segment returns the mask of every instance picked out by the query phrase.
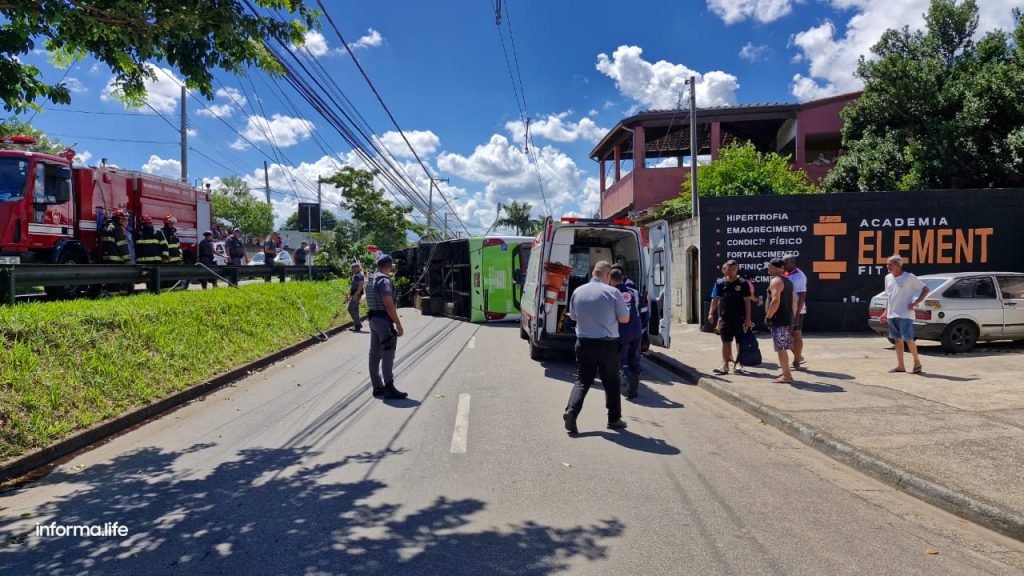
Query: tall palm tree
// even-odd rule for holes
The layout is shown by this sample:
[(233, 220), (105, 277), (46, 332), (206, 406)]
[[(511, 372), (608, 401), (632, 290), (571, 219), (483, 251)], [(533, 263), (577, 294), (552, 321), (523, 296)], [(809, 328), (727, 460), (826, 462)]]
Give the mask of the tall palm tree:
[(520, 203), (514, 200), (507, 204), (502, 206), (506, 212), (506, 216), (497, 220), (496, 225), (515, 229), (520, 235), (527, 236), (535, 234), (540, 223), (539, 221), (531, 218), (532, 205), (527, 202)]

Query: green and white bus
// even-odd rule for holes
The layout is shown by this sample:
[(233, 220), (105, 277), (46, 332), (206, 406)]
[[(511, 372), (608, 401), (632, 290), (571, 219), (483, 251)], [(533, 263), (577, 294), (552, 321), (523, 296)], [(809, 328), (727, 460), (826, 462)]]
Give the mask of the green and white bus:
[(416, 250), (415, 282), (419, 296), (419, 306), (424, 314), (441, 315), (472, 322), (519, 321), (524, 274), (533, 238), (513, 236), (486, 236), (450, 240), (434, 243), (421, 243)]

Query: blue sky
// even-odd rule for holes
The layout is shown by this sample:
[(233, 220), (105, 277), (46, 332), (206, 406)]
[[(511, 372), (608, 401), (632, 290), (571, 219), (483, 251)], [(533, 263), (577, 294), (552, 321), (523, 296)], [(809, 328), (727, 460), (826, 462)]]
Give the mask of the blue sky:
[[(503, 0), (506, 49), (515, 41), (540, 176), (553, 215), (590, 214), (596, 211), (598, 167), (587, 155), (598, 139), (619, 120), (639, 110), (675, 107), (687, 75), (698, 75), (698, 105), (804, 101), (860, 88), (852, 73), (857, 61), (889, 26), (920, 25), (928, 0), (690, 0), (651, 2)], [(325, 4), (394, 115), (435, 176), (451, 179), (441, 186), (461, 219), (477, 234), (494, 220), (496, 202), (530, 201), (539, 217), (545, 210), (534, 169), (522, 146), (522, 124), (490, 0), (425, 2), (363, 2), (331, 0)], [(209, 181), (235, 173), (262, 188), (262, 166), (267, 154), (273, 157), (271, 176), (276, 218), (282, 223), (299, 200), (312, 198), (315, 177), (345, 163), (362, 165), (337, 133), (285, 83), (255, 71), (246, 79), (218, 73), (219, 96), (204, 106), (190, 97), (188, 104), (192, 128), (189, 178)], [(119, 166), (178, 177), (178, 136), (177, 71), (163, 67), (151, 91), (150, 108), (129, 111), (109, 92), (110, 71), (87, 58), (66, 71), (50, 67), (43, 52), (25, 58), (40, 67), (50, 81), (63, 77), (73, 89), (73, 104), (59, 108), (49, 105), (32, 120), (35, 126), (75, 147), (89, 165), (104, 159)], [(329, 27), (310, 36), (306, 49), (321, 62), (421, 190), (426, 192), (426, 176), (409, 152)], [(981, 29), (1011, 28), (1013, 0), (982, 0)], [(327, 202), (336, 201), (337, 191), (324, 189)], [(272, 139), (284, 156), (275, 152), (267, 139)]]

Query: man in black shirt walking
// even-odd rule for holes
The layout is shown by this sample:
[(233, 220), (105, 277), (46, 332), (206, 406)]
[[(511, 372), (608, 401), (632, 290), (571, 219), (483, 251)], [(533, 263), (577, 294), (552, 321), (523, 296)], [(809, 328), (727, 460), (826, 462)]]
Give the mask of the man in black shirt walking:
[[(747, 280), (738, 275), (738, 264), (733, 260), (729, 260), (723, 265), (724, 277), (719, 279), (716, 284), (717, 292), (717, 309), (719, 317), (716, 329), (722, 340), (722, 357), (723, 367), (714, 369), (715, 374), (727, 374), (729, 370), (729, 365), (732, 361), (732, 341), (738, 341), (741, 334), (752, 326), (751, 315), (750, 290)], [(736, 373), (741, 373), (741, 369), (737, 364), (734, 368)]]

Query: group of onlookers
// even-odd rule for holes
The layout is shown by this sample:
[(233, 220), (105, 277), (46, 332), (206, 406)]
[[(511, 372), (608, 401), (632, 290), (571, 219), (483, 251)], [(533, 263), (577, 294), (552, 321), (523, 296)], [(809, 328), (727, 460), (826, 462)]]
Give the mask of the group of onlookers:
[[(798, 369), (804, 366), (802, 333), (807, 309), (807, 276), (798, 268), (795, 255), (787, 255), (767, 262), (767, 271), (771, 278), (767, 292), (767, 301), (764, 318), (766, 327), (770, 330), (774, 349), (778, 355), (780, 372), (772, 382), (778, 383), (793, 383), (789, 353), (792, 352), (792, 367)], [(711, 295), (712, 299), (708, 320), (720, 336), (722, 343), (722, 367), (712, 370), (717, 374), (728, 374), (731, 364), (733, 373), (744, 373), (744, 365), (739, 361), (741, 337), (753, 329), (752, 306), (763, 304), (752, 282), (740, 276), (738, 263), (730, 259), (721, 266), (722, 277), (716, 280)], [(927, 297), (929, 290), (916, 276), (903, 270), (903, 258), (896, 254), (887, 259), (888, 274), (885, 279), (886, 307), (880, 318), (880, 322), (888, 325), (890, 338), (894, 341), (898, 364), (888, 372), (895, 373), (907, 371), (904, 360), (904, 344), (913, 357), (912, 373), (921, 373), (922, 369), (914, 337), (914, 308)], [(733, 356), (732, 343), (737, 343), (737, 355)]]

